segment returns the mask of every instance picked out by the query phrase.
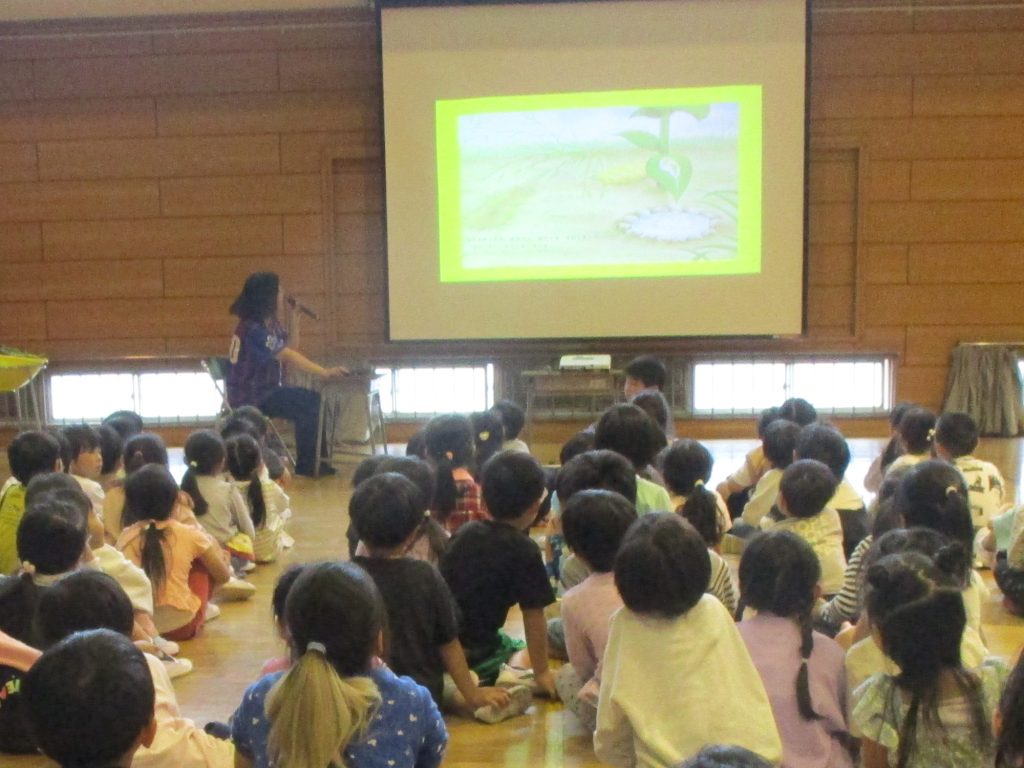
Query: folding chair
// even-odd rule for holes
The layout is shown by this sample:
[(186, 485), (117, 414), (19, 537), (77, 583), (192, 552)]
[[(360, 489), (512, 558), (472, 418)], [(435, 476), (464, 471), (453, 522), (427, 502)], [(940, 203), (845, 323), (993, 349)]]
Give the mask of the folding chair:
[[(227, 357), (210, 357), (200, 361), (202, 368), (211, 378), (222, 399), (221, 408), (217, 418), (217, 427), (219, 431), (233, 412), (227, 396), (227, 379), (231, 364)], [(268, 427), (278, 443), (284, 450), (288, 460), (293, 467), (295, 462), (293, 451), (284, 440), (273, 419), (265, 416)]]

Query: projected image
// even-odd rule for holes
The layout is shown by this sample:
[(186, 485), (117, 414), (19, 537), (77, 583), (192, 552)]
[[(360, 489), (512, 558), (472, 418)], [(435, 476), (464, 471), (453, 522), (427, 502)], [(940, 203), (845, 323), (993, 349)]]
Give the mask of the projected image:
[(473, 99), (437, 102), (438, 194), (441, 280), (445, 282), (632, 277), (757, 273), (760, 269), (761, 225), (761, 95), (759, 86), (724, 87)]

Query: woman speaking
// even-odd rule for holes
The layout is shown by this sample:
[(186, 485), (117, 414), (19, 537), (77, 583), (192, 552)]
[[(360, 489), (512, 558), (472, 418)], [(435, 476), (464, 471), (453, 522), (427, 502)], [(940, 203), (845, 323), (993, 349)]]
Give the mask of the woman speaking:
[[(297, 448), (296, 475), (316, 476), (316, 446), (321, 394), (310, 389), (282, 385), (282, 362), (321, 379), (337, 378), (349, 372), (343, 367), (324, 368), (287, 345), (289, 335), (279, 320), (279, 314), (283, 315), (285, 299), (277, 273), (259, 272), (248, 276), (240, 294), (230, 308), (230, 313), (238, 317), (239, 321), (231, 341), (229, 356), (231, 367), (227, 379), (228, 402), (233, 408), (245, 405), (257, 406), (267, 417), (284, 418), (294, 422)], [(329, 464), (321, 463), (318, 474), (334, 474), (335, 470)]]

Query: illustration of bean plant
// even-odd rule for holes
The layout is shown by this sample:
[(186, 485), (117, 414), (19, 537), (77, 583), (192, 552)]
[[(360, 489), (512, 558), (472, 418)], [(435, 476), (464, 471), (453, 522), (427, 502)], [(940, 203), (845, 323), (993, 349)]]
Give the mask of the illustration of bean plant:
[(621, 132), (619, 135), (640, 149), (652, 152), (646, 163), (646, 175), (671, 198), (672, 203), (677, 206), (690, 183), (693, 173), (692, 162), (687, 155), (678, 151), (673, 152), (671, 144), (671, 118), (676, 113), (687, 113), (697, 120), (704, 120), (710, 114), (710, 105), (638, 108), (630, 117), (653, 118), (659, 120), (657, 133), (644, 130), (632, 130)]

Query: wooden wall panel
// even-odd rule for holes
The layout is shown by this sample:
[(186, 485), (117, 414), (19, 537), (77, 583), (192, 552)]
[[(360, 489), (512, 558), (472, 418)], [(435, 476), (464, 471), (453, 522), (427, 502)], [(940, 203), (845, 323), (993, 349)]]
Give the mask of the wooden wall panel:
[[(68, 21), (60, 29), (6, 28), (0, 38), (0, 342), (19, 343), (63, 360), (141, 354), (203, 355), (222, 352), (233, 323), (225, 310), (247, 271), (275, 268), (292, 291), (331, 317), (303, 325), (303, 344), (309, 351), (401, 356), (407, 348), (386, 346), (378, 39), (371, 12), (350, 11), (208, 23), (140, 20), (83, 24)], [(897, 397), (940, 405), (950, 349), (962, 340), (1021, 340), (1020, 298), (1024, 293), (1024, 130), (1024, 5), (999, 7), (970, 0), (919, 2), (895, 9), (891, 0), (812, 0), (810, 126), (808, 338), (763, 343), (764, 350), (820, 353), (856, 351), (897, 353)], [(669, 353), (710, 346), (678, 341), (658, 347)]]

